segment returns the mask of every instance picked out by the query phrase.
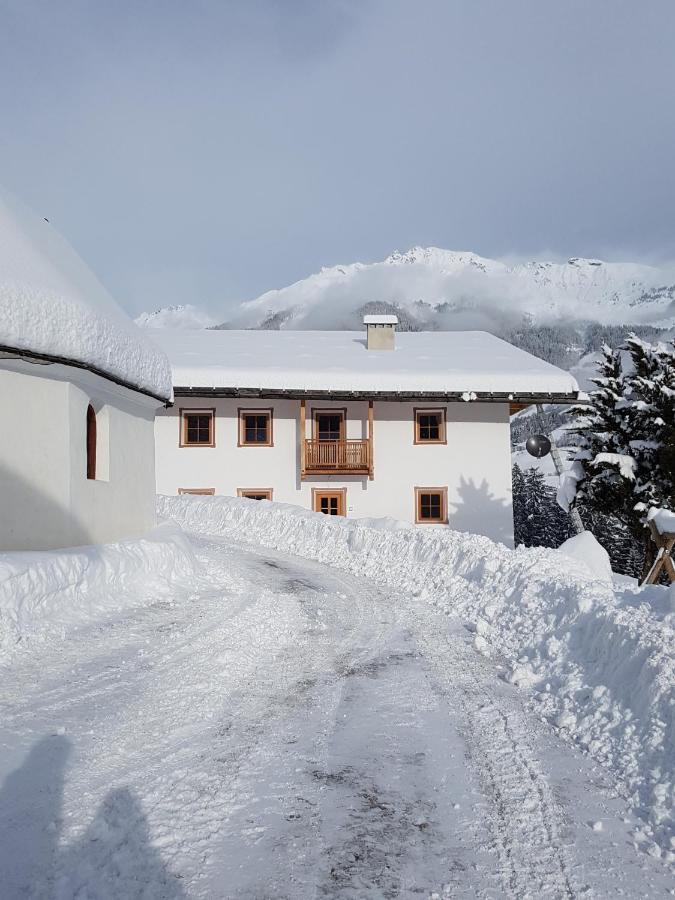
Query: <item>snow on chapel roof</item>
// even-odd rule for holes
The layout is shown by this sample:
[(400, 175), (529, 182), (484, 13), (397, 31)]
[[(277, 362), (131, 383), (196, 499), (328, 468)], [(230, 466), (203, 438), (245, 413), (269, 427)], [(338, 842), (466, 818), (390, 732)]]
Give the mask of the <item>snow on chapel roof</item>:
[(239, 391), (355, 392), (368, 394), (409, 393), (548, 395), (575, 396), (579, 386), (571, 375), (485, 332), (405, 332), (396, 335), (396, 348), (392, 351), (367, 351), (365, 332), (228, 330), (158, 330), (152, 334), (171, 360), (175, 389)]
[(18, 350), (58, 359), (91, 368), (101, 374), (162, 399), (170, 399), (172, 390), (170, 366), (165, 356), (124, 313), (70, 246), (47, 221), (36, 216), (0, 190), (0, 348)]

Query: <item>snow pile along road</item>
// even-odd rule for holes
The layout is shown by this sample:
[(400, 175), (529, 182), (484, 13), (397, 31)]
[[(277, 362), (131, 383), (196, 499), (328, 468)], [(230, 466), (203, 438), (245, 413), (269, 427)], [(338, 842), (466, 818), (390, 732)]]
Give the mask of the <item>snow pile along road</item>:
[(202, 499), (184, 496), (159, 498), (159, 514), (176, 519), (186, 530), (207, 534), (235, 533), (239, 538), (325, 563), (413, 594), (460, 618), (475, 633), (474, 644), (484, 654), (501, 656), (508, 666), (507, 680), (529, 689), (539, 709), (560, 731), (608, 768), (647, 824), (638, 838), (651, 853), (675, 862), (671, 841), (675, 837), (672, 807), (675, 772), (675, 738), (672, 713), (675, 708), (674, 615), (669, 604), (650, 603), (652, 593), (616, 592), (610, 585), (596, 579), (583, 562), (553, 550), (519, 548), (514, 552), (483, 537), (438, 529), (376, 527), (342, 519), (334, 519), (286, 505), (219, 497)]
[(86, 546), (67, 550), (0, 553), (0, 648), (5, 658), (18, 647), (63, 635), (73, 628), (125, 608), (139, 605), (139, 595), (151, 603), (164, 596), (174, 596), (182, 581), (195, 574), (195, 559), (190, 544), (179, 528), (170, 523), (164, 523), (144, 538), (107, 545)]

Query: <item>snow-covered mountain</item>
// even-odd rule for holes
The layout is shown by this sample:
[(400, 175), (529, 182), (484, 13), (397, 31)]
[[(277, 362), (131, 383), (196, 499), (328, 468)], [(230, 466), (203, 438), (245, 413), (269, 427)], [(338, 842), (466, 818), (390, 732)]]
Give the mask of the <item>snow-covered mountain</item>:
[[(511, 263), (480, 257), (473, 253), (416, 247), (406, 252), (395, 252), (381, 262), (340, 265), (326, 268), (286, 287), (269, 291), (241, 305), (223, 327), (270, 328), (358, 328), (363, 311), (382, 311), (395, 306), (405, 328), (496, 328), (521, 323), (524, 316), (539, 324), (562, 320), (591, 320), (609, 324), (675, 324), (675, 272), (635, 263), (614, 263), (593, 259), (573, 258), (564, 263), (530, 261)], [(172, 328), (182, 325), (181, 317), (170, 316)], [(153, 325), (165, 311), (157, 311)], [(186, 318), (185, 327), (195, 327)]]
[(135, 320), (136, 324), (144, 328), (198, 329), (213, 326), (217, 320), (203, 310), (191, 304), (185, 305), (176, 305), (160, 308), (151, 313), (143, 312)]
[(249, 327), (341, 327), (353, 324), (354, 313), (371, 304), (396, 304), (410, 316), (411, 325), (439, 327), (480, 326), (493, 320), (495, 315), (503, 319), (529, 315), (539, 322), (554, 319), (591, 319), (607, 323), (671, 321), (675, 315), (675, 277), (668, 278), (662, 270), (646, 265), (574, 258), (565, 263), (535, 262), (510, 264), (469, 253), (417, 247), (403, 253), (396, 252), (381, 262), (330, 267), (282, 289), (269, 291), (252, 301), (243, 304), (234, 322)]

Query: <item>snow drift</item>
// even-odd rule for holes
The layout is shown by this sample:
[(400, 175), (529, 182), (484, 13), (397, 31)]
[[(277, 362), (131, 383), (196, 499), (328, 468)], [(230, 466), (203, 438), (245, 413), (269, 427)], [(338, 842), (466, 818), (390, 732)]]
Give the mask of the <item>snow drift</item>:
[(518, 548), (514, 552), (483, 537), (434, 528), (375, 528), (356, 520), (334, 519), (286, 505), (221, 497), (159, 497), (159, 514), (175, 518), (185, 529), (204, 534), (228, 534), (328, 564), (408, 592), (462, 618), (475, 637), (475, 646), (483, 653), (496, 655), (507, 664), (507, 679), (528, 689), (543, 714), (566, 736), (611, 770), (647, 823), (643, 837), (652, 852), (675, 858), (669, 841), (675, 836), (672, 806), (675, 772), (675, 657), (675, 617), (670, 603), (651, 602), (664, 589), (615, 591), (609, 583), (596, 579), (587, 564), (555, 550)]
[(558, 548), (558, 552), (586, 565), (591, 575), (599, 581), (611, 584), (613, 580), (613, 576), (609, 554), (599, 543), (590, 531), (584, 531), (564, 541)]
[(143, 538), (107, 545), (96, 545), (64, 550), (0, 553), (0, 648), (5, 658), (20, 645), (62, 636), (71, 629), (128, 607), (151, 602), (175, 594), (182, 580), (195, 573), (195, 560), (189, 541), (177, 526), (165, 522)]

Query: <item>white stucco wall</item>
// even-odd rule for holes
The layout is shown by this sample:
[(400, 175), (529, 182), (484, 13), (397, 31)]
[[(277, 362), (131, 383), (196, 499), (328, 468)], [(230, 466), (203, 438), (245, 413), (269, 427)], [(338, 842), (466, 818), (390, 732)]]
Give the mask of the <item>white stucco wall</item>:
[[(391, 517), (413, 523), (415, 519), (415, 487), (448, 487), (449, 526), (460, 530), (484, 534), (511, 545), (513, 540), (509, 419), (508, 404), (447, 403), (447, 445), (414, 445), (414, 407), (436, 408), (444, 404), (407, 403), (376, 401), (374, 405), (374, 481), (365, 476), (313, 476), (300, 481), (300, 404), (298, 400), (265, 401), (177, 398), (174, 408), (159, 411), (156, 420), (157, 492), (174, 495), (181, 488), (214, 488), (216, 494), (236, 495), (238, 488), (273, 488), (275, 500), (311, 508), (313, 488), (347, 488), (347, 515), (351, 517)], [(215, 447), (179, 447), (179, 408), (216, 408)], [(273, 408), (273, 447), (238, 447), (238, 409)], [(311, 437), (312, 408), (347, 409), (347, 438), (367, 438), (368, 401), (307, 402), (306, 436)]]
[[(2, 360), (0, 364), (0, 471), (0, 550), (45, 549), (113, 541), (146, 533), (155, 523), (154, 418), (157, 402), (87, 372), (63, 366), (40, 366)], [(90, 402), (97, 412), (97, 479), (89, 481), (86, 476), (86, 410)]]

